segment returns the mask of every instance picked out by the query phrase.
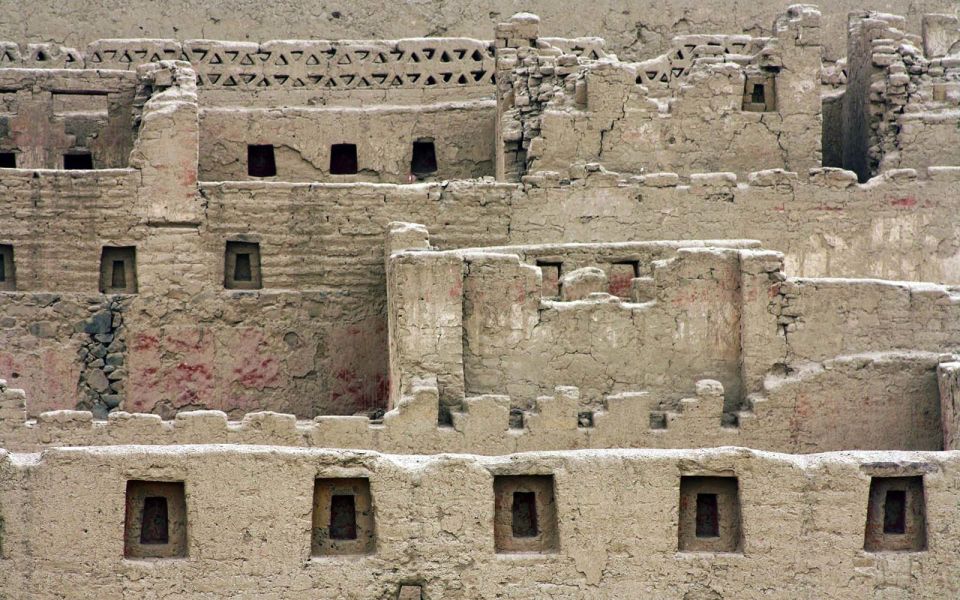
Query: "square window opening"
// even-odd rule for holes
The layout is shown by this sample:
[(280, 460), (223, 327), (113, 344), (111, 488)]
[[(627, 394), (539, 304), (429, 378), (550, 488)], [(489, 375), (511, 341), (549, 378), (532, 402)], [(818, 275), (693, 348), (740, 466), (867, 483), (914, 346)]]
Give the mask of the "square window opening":
[(355, 144), (343, 143), (341, 144), (333, 144), (331, 147), (330, 170), (330, 174), (335, 175), (341, 175), (356, 174), (358, 170), (357, 148)]
[(0, 168), (17, 168), (16, 153), (7, 151), (3, 152), (0, 152)]
[(369, 554), (375, 552), (375, 521), (369, 480), (365, 478), (327, 478), (315, 480), (313, 503), (311, 551), (313, 556)]
[(411, 171), (415, 176), (420, 177), (428, 176), (436, 173), (438, 169), (434, 141), (432, 140), (420, 140), (413, 143), (413, 151), (411, 163)]
[(129, 558), (179, 558), (187, 556), (187, 520), (185, 487), (183, 482), (169, 482), (128, 480), (126, 486), (126, 498), (124, 536), (124, 557)]
[(248, 175), (252, 177), (269, 177), (276, 176), (277, 172), (276, 167), (274, 146), (270, 145), (248, 145), (247, 149)]
[(559, 551), (559, 532), (557, 520), (557, 509), (554, 490), (554, 479), (552, 475), (504, 475), (494, 477), (494, 535), (495, 549), (497, 553), (533, 552), (542, 553), (549, 553)]
[(927, 550), (926, 517), (926, 507), (923, 476), (873, 476), (871, 480), (868, 500), (864, 542), (864, 550), (868, 552), (913, 552)]
[(94, 168), (92, 154), (89, 152), (76, 152), (65, 154), (63, 157), (64, 170), (91, 170)]
[(136, 263), (136, 247), (104, 247), (101, 255), (99, 292), (104, 293), (129, 294), (137, 293)]
[(229, 289), (262, 289), (262, 280), (260, 250), (259, 244), (254, 242), (227, 241), (225, 251), (224, 274), (224, 288)]

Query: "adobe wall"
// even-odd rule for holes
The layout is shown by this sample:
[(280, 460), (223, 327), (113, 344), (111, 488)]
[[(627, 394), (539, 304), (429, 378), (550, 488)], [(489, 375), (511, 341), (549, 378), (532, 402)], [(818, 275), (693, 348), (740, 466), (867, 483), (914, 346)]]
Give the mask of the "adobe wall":
[[(417, 457), (349, 451), (287, 449), (271, 447), (182, 446), (174, 448), (51, 449), (40, 455), (0, 453), (0, 508), (4, 525), (0, 584), (17, 598), (154, 596), (182, 598), (229, 593), (301, 599), (306, 592), (329, 598), (395, 598), (401, 584), (422, 586), (423, 598), (532, 598), (546, 593), (555, 598), (613, 597), (714, 598), (869, 597), (878, 589), (914, 598), (941, 598), (959, 593), (955, 499), (958, 454), (909, 452), (821, 454), (804, 458), (735, 448), (679, 451), (631, 450), (526, 454), (493, 458), (470, 456)], [(124, 559), (124, 489), (129, 479), (184, 481), (186, 491), (187, 557), (179, 559)], [(497, 554), (494, 544), (494, 475), (553, 475), (559, 547), (551, 553)], [(311, 517), (314, 482), (317, 477), (369, 477), (375, 528), (375, 550), (369, 554), (311, 557)], [(738, 552), (678, 552), (681, 476), (736, 476), (742, 529)], [(867, 552), (864, 547), (871, 476), (922, 476), (927, 549), (913, 552)]]
[[(691, 33), (739, 32), (768, 36), (774, 19), (784, 8), (786, 3), (769, 1), (749, 3), (685, 0), (673, 1), (668, 4), (650, 1), (604, 0), (591, 6), (591, 10), (571, 12), (568, 6), (549, 0), (530, 0), (520, 3), (498, 0), (492, 3), (436, 1), (414, 5), (350, 4), (285, 2), (265, 11), (261, 5), (247, 0), (226, 7), (196, 0), (179, 0), (160, 5), (148, 1), (126, 2), (110, 1), (93, 4), (70, 1), (61, 3), (41, 2), (28, 14), (15, 15), (15, 0), (4, 0), (7, 17), (0, 25), (1, 38), (37, 42), (54, 41), (78, 47), (99, 38), (246, 39), (256, 41), (271, 39), (386, 39), (413, 36), (464, 36), (487, 40), (494, 26), (516, 12), (525, 11), (540, 15), (547, 24), (544, 35), (573, 37), (602, 31), (611, 51), (626, 59), (635, 60), (665, 52), (673, 35)], [(912, 29), (919, 30), (921, 14), (928, 13), (956, 13), (956, 5), (949, 0), (926, 0), (909, 4), (887, 0), (875, 0), (867, 4), (853, 0), (840, 0), (823, 4), (826, 56), (831, 61), (844, 56), (848, 12), (866, 9), (907, 14)]]
[[(237, 108), (205, 109), (200, 112), (200, 178), (205, 181), (231, 181), (252, 179), (247, 175), (247, 144), (269, 144), (274, 146), (277, 181), (356, 181), (408, 183), (418, 179), (411, 171), (412, 143), (418, 140), (432, 140), (436, 153), (437, 169), (444, 179), (469, 179), (493, 175), (495, 106), (491, 100), (471, 102), (419, 105), (411, 107), (241, 109)], [(354, 175), (330, 175), (331, 144), (351, 143), (356, 145), (358, 174)]]

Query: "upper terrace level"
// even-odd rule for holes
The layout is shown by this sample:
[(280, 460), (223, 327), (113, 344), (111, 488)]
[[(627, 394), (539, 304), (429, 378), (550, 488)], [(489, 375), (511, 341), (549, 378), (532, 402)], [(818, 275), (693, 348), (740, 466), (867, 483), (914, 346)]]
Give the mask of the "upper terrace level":
[(813, 167), (843, 167), (857, 172), (861, 181), (886, 170), (960, 164), (953, 152), (959, 101), (952, 78), (959, 27), (955, 18), (933, 15), (926, 18), (922, 35), (906, 32), (903, 18), (867, 12), (851, 16), (846, 70), (823, 75), (820, 13), (810, 5), (793, 5), (774, 22), (771, 35), (689, 35), (676, 37), (667, 53), (641, 61), (621, 61), (597, 38), (560, 39), (540, 36), (537, 16), (521, 14), (498, 27), (493, 42), (459, 38), (424, 38), (390, 41), (274, 41), (255, 43), (200, 40), (99, 40), (82, 51), (50, 44), (3, 44), (0, 62), (7, 130), (0, 130), (0, 150), (15, 155), (4, 164), (27, 168), (59, 168), (67, 156), (90, 154), (90, 158), (67, 158), (70, 168), (123, 167), (139, 131), (139, 111), (152, 92), (148, 67), (138, 83), (137, 69), (175, 59), (180, 76), (193, 80), (200, 135), (183, 143), (199, 146), (199, 180), (362, 181), (399, 183), (492, 176), (511, 182), (541, 171), (567, 172), (572, 166), (595, 162), (622, 173), (731, 171), (743, 177), (751, 171), (780, 168), (804, 174)]

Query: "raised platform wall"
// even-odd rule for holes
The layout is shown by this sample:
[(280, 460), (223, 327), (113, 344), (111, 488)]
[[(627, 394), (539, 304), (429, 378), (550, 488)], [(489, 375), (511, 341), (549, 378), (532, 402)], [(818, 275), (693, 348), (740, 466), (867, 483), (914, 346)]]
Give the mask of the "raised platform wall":
[[(38, 455), (0, 453), (0, 509), (4, 524), (0, 579), (3, 589), (36, 599), (75, 596), (109, 598), (162, 594), (170, 598), (193, 598), (200, 591), (294, 599), (311, 590), (321, 597), (395, 598), (401, 584), (421, 586), (425, 598), (532, 598), (546, 593), (555, 598), (644, 596), (676, 599), (735, 595), (739, 598), (870, 597), (878, 589), (913, 598), (942, 598), (960, 593), (955, 493), (958, 461), (956, 453), (844, 453), (799, 457), (728, 448), (711, 451), (622, 451), (547, 453), (494, 458), (470, 456), (415, 457), (347, 451), (187, 446), (175, 448), (54, 449)], [(186, 490), (187, 556), (181, 559), (124, 559), (124, 489), (129, 479), (184, 481)], [(500, 554), (494, 549), (494, 475), (553, 475), (558, 529), (558, 549), (548, 553)], [(374, 552), (362, 555), (311, 557), (311, 515), (314, 481), (321, 477), (369, 477), (376, 536)], [(727, 553), (677, 551), (681, 476), (737, 476), (742, 536), (740, 551)], [(921, 476), (925, 502), (926, 550), (910, 552), (867, 552), (864, 548), (871, 476)]]

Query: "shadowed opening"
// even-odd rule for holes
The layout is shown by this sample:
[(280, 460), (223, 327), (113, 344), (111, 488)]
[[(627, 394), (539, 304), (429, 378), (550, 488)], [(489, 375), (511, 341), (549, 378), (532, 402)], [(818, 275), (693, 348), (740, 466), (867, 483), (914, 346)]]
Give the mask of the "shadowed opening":
[(696, 537), (703, 538), (719, 537), (718, 499), (717, 494), (697, 494), (696, 503)]
[(430, 140), (416, 141), (413, 144), (413, 152), (411, 164), (411, 171), (414, 175), (423, 176), (436, 173), (437, 169), (437, 163), (434, 142)]
[(69, 170), (89, 170), (93, 169), (92, 153), (86, 152), (88, 153), (73, 153), (64, 155), (64, 169)]
[(902, 490), (887, 490), (884, 503), (884, 515), (883, 530), (884, 534), (901, 534), (905, 533), (906, 527), (906, 492)]
[(512, 506), (512, 533), (514, 537), (535, 537), (538, 533), (538, 529), (536, 505), (536, 496), (535, 492), (514, 492)]
[(344, 174), (356, 174), (358, 170), (357, 149), (355, 144), (333, 144), (331, 148), (330, 173), (335, 175)]
[(169, 540), (169, 530), (167, 498), (158, 496), (145, 497), (140, 534), (140, 544), (167, 544)]
[(331, 505), (329, 531), (331, 539), (344, 540), (352, 540), (357, 539), (357, 530), (355, 500), (354, 495), (333, 495), (331, 501)]
[(273, 145), (248, 145), (248, 175), (254, 177), (270, 177), (277, 175), (274, 150)]

